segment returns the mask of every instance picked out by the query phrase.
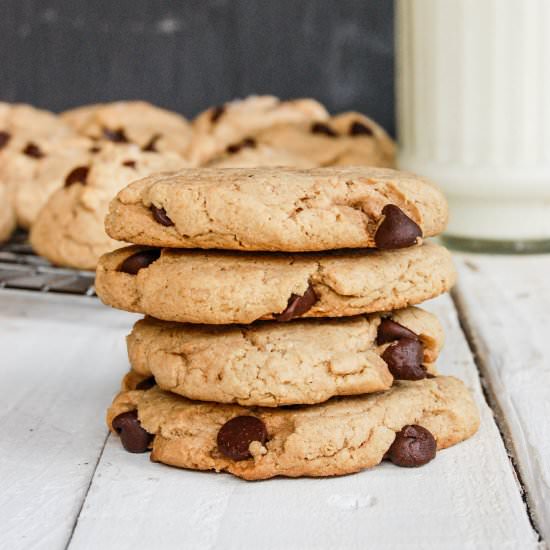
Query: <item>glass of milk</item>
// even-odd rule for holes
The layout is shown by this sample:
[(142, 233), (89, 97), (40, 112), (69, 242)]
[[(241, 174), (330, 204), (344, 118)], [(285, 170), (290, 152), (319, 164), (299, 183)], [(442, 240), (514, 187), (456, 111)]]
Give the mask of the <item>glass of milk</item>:
[(450, 221), (444, 240), (451, 246), (467, 250), (517, 252), (550, 251), (550, 0), (397, 0), (396, 5), (398, 139), (400, 144), (399, 167), (426, 176), (443, 187), (450, 204)]

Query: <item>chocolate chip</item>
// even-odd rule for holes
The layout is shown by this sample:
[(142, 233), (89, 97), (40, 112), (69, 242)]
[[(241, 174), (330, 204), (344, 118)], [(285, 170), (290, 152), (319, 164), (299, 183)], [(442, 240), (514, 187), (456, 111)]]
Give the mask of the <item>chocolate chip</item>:
[(310, 129), (312, 133), (317, 134), (323, 134), (330, 137), (337, 137), (338, 135), (335, 131), (326, 124), (318, 122), (314, 122), (316, 123), (313, 123)]
[(156, 381), (153, 375), (149, 377), (144, 379), (138, 383), (135, 387), (136, 390), (147, 390), (155, 386), (156, 382)]
[(89, 152), (95, 154), (95, 153), (99, 153), (101, 150), (102, 149), (98, 146), (94, 146), (89, 149)]
[(146, 144), (142, 146), (142, 151), (147, 152), (157, 152), (156, 144), (159, 139), (161, 138), (161, 134), (154, 134), (151, 138)]
[(358, 121), (354, 121), (350, 126), (349, 131), (349, 135), (353, 136), (362, 135), (373, 136), (373, 130), (369, 127), (363, 123)]
[(39, 147), (35, 144), (31, 142), (29, 142), (23, 150), (23, 154), (32, 158), (39, 159), (44, 157), (45, 155)]
[(418, 238), (422, 237), (422, 229), (398, 207), (392, 204), (383, 207), (382, 214), (384, 217), (375, 234), (374, 240), (377, 248), (382, 249), (394, 249), (408, 247), (417, 243)]
[(252, 416), (239, 416), (233, 418), (224, 424), (219, 431), (217, 437), (217, 442), (218, 448), (222, 454), (234, 460), (244, 460), (251, 457), (249, 447), (252, 442), (257, 441), (263, 445), (268, 438), (267, 429), (263, 421), (256, 417)]
[(426, 378), (431, 379), (436, 378), (436, 375), (435, 375), (431, 373), (427, 372), (426, 374)]
[(418, 336), (412, 331), (396, 322), (389, 319), (383, 319), (378, 327), (377, 340), (377, 344), (379, 345), (401, 339), (401, 338), (418, 339)]
[(112, 422), (113, 429), (119, 434), (122, 444), (126, 451), (134, 453), (141, 453), (147, 451), (153, 436), (143, 429), (138, 418), (137, 411), (133, 410), (121, 414), (115, 417)]
[(124, 129), (120, 128), (113, 130), (107, 128), (103, 128), (103, 135), (106, 139), (111, 141), (115, 143), (129, 143), (129, 141), (125, 134)]
[(174, 224), (167, 214), (165, 209), (156, 207), (155, 205), (151, 205), (151, 210), (153, 217), (156, 221), (162, 225), (167, 226), (173, 226)]
[(416, 467), (421, 466), (431, 461), (436, 455), (437, 445), (434, 437), (428, 430), (421, 426), (417, 425), (406, 425), (397, 433), (395, 438), (386, 455), (389, 460), (395, 464), (402, 467)]
[(294, 318), (302, 315), (311, 309), (311, 307), (319, 300), (311, 284), (302, 296), (294, 294), (291, 294), (286, 308), (282, 313), (274, 315), (275, 319), (282, 322), (288, 321)]
[(132, 160), (127, 160), (122, 163), (123, 166), (132, 168), (136, 168), (136, 161)]
[(80, 166), (75, 168), (66, 176), (64, 186), (68, 187), (76, 183), (86, 184), (87, 177), (89, 172), (89, 166)]
[(11, 138), (11, 134), (5, 131), (0, 131), (0, 149), (3, 149), (9, 142)]
[(211, 109), (210, 119), (212, 123), (214, 123), (218, 121), (225, 111), (225, 105), (220, 105), (222, 106), (217, 106)]
[(240, 143), (232, 144), (226, 147), (226, 152), (230, 154), (234, 154), (238, 152), (244, 148), (256, 148), (256, 140), (250, 137), (243, 139)]
[(391, 373), (396, 380), (418, 380), (426, 378), (426, 371), (422, 364), (423, 358), (423, 344), (417, 339), (403, 338), (387, 347), (382, 355), (382, 359), (386, 362)]
[(128, 274), (135, 275), (142, 269), (148, 267), (150, 264), (159, 259), (161, 253), (160, 249), (147, 249), (135, 253), (124, 260), (118, 269), (119, 272), (123, 272)]

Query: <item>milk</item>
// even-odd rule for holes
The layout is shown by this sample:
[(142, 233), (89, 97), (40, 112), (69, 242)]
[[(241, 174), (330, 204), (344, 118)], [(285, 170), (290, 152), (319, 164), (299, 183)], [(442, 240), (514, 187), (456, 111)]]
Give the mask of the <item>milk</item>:
[(397, 0), (396, 28), (397, 44), (397, 108), (399, 149), (398, 167), (427, 176), (442, 187), (449, 200), (451, 215), (446, 237), (462, 244), (477, 241), (509, 244), (512, 250), (550, 248), (550, 0)]

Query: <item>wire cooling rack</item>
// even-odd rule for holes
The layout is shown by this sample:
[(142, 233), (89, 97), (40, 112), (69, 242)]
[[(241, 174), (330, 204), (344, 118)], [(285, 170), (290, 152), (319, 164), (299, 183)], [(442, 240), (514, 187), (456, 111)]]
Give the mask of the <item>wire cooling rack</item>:
[(27, 234), (23, 232), (17, 232), (9, 242), (0, 245), (0, 288), (71, 294), (86, 296), (95, 296), (94, 285), (94, 276), (93, 272), (54, 267), (46, 260), (36, 255), (28, 243)]

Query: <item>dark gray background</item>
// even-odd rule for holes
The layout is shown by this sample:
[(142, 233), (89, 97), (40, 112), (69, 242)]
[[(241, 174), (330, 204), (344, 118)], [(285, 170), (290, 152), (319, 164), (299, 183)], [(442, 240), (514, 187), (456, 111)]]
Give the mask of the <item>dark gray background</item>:
[(83, 103), (131, 98), (145, 99), (191, 116), (207, 106), (252, 93), (270, 93), (283, 97), (312, 96), (324, 102), (331, 111), (355, 109), (372, 116), (393, 133), (394, 126), (393, 71), (393, 1), (387, 0), (0, 0), (0, 99), (30, 103), (55, 110), (60, 110)]

